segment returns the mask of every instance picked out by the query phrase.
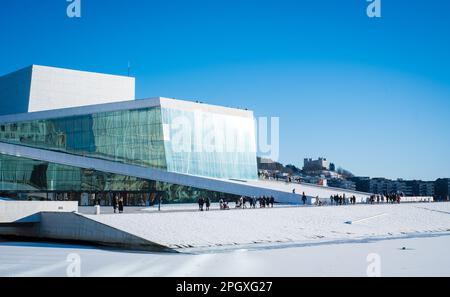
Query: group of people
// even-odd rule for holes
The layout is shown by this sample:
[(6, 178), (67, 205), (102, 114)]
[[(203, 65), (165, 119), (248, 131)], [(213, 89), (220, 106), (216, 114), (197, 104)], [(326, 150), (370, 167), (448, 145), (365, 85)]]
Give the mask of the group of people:
[(210, 198), (203, 198), (201, 196), (198, 200), (199, 209), (200, 211), (204, 211), (204, 207), (206, 206), (206, 211), (208, 211), (210, 210), (211, 202)]
[(119, 213), (123, 213), (124, 209), (124, 200), (123, 198), (116, 195), (113, 200), (113, 207), (114, 213), (117, 213), (117, 210)]
[(259, 208), (273, 208), (275, 203), (275, 199), (273, 196), (249, 197), (241, 196), (236, 202), (235, 208), (239, 208), (246, 209), (247, 207), (247, 201), (249, 204), (249, 208), (256, 208), (259, 203)]
[[(401, 195), (397, 193), (393, 193), (389, 194), (380, 195), (380, 194), (375, 195), (371, 195), (365, 202), (369, 204), (373, 204), (377, 203), (378, 204), (383, 203), (400, 204), (402, 195)], [(330, 201), (331, 205), (339, 205), (356, 204), (356, 198), (354, 195), (349, 198), (347, 198), (345, 194), (341, 195), (333, 195), (330, 197)]]
[(229, 210), (230, 208), (228, 204), (228, 202), (227, 202), (222, 199), (221, 198), (219, 202), (220, 206), (220, 210)]
[(258, 171), (258, 178), (261, 179), (274, 180), (278, 180), (278, 175), (274, 172), (268, 173), (270, 172), (264, 171)]
[(264, 208), (268, 207), (273, 208), (274, 206), (275, 200), (273, 196), (262, 196), (258, 198), (254, 197), (253, 197), (251, 201), (251, 205), (253, 208), (257, 208), (256, 207), (257, 200), (259, 202), (259, 206), (260, 208)]
[[(345, 194), (341, 195), (334, 195), (330, 196), (329, 203), (331, 205), (339, 205), (356, 204), (356, 197), (354, 196), (347, 198)], [(323, 206), (328, 204), (328, 200), (327, 202), (326, 199), (322, 199), (318, 196), (315, 197), (314, 205), (317, 206)], [(307, 196), (306, 196), (305, 192), (303, 192), (301, 200), (302, 200), (303, 205), (306, 205), (308, 200)]]
[(371, 195), (369, 199), (369, 203), (372, 204), (378, 203), (377, 204), (383, 203), (400, 204), (401, 202), (401, 195), (397, 193), (390, 193), (392, 194), (380, 195)]
[(258, 173), (258, 177), (259, 179), (270, 180), (274, 180), (278, 181), (279, 179), (283, 180), (287, 183), (293, 183), (293, 182), (297, 183), (301, 183), (301, 178), (297, 176), (298, 177), (292, 177), (291, 175), (279, 177), (279, 176), (276, 172), (260, 171)]
[[(235, 208), (237, 209), (256, 208), (258, 204), (260, 208), (273, 208), (275, 203), (275, 198), (272, 196), (250, 197), (241, 196), (240, 198), (235, 201)], [(210, 209), (211, 204), (211, 200), (208, 198), (202, 198), (202, 197), (198, 199), (199, 210), (202, 211), (204, 210), (204, 206), (206, 206), (206, 212)], [(229, 210), (230, 208), (229, 203), (223, 199), (220, 199), (219, 203), (220, 207), (220, 210)]]
[[(318, 196), (315, 197), (314, 205), (317, 206), (321, 206), (328, 205), (328, 203), (331, 205), (341, 205), (356, 204), (357, 200), (357, 199), (354, 195), (349, 198), (347, 198), (345, 194), (341, 195), (335, 194), (337, 195), (331, 195), (329, 201), (325, 201), (328, 199), (322, 199)], [(303, 205), (306, 205), (308, 199), (305, 193), (306, 192), (303, 192), (301, 200), (302, 200)]]
[(339, 205), (356, 204), (356, 198), (354, 195), (349, 198), (347, 198), (345, 194), (341, 195), (335, 194), (337, 195), (332, 195), (330, 198), (330, 204), (333, 205)]

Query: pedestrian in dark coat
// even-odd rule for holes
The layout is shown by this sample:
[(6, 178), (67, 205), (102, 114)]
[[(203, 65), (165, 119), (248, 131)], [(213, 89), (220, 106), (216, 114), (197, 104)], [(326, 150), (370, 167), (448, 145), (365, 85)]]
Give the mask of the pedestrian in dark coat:
[(199, 208), (200, 211), (203, 211), (204, 203), (205, 202), (203, 198), (201, 196), (198, 200)]
[(118, 203), (119, 213), (123, 213), (124, 209), (124, 203), (123, 198), (120, 198)]
[(114, 213), (116, 213), (119, 206), (119, 200), (117, 196), (115, 196), (113, 200), (113, 201), (112, 205), (113, 204)]

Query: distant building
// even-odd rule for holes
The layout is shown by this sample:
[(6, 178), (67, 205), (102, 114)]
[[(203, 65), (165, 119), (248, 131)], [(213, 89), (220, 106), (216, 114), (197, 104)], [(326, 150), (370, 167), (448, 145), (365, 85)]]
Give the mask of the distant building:
[(314, 171), (329, 170), (330, 168), (329, 163), (326, 158), (320, 158), (317, 160), (313, 160), (310, 158), (305, 158), (304, 161), (303, 171), (308, 172)]
[(350, 180), (355, 183), (356, 190), (359, 191), (364, 191), (369, 192), (370, 188), (370, 177), (352, 177)]
[(398, 192), (402, 193), (406, 196), (414, 197), (421, 196), (425, 196), (429, 197), (435, 195), (435, 182), (416, 180), (404, 180), (400, 179), (396, 180), (392, 180), (384, 178), (355, 177), (351, 178), (351, 179), (355, 184), (357, 191), (368, 192), (376, 194), (380, 194)]
[(399, 180), (394, 181), (384, 178), (379, 178), (359, 177), (355, 177), (351, 179), (355, 183), (357, 191), (365, 191), (376, 194), (380, 194), (396, 192), (405, 192), (405, 183)]
[(338, 188), (352, 190), (356, 190), (356, 183), (352, 181), (348, 180), (334, 178), (332, 179), (328, 179), (327, 182), (328, 186)]
[(450, 178), (442, 178), (444, 179), (439, 179), (435, 181), (434, 186), (435, 184), (435, 195), (438, 201), (447, 201), (449, 197), (450, 193)]
[(283, 172), (285, 168), (284, 167), (281, 163), (273, 161), (273, 160), (267, 158), (257, 157), (257, 164), (258, 170), (274, 171), (278, 171)]
[(370, 180), (370, 192), (375, 194), (392, 193), (405, 193), (406, 187), (406, 185), (404, 181), (400, 180), (391, 180), (384, 178), (374, 178)]
[(434, 182), (417, 180), (414, 180), (410, 181), (405, 181), (405, 188), (404, 192), (406, 196), (414, 196), (412, 197), (421, 196), (425, 196), (429, 197), (435, 195), (435, 187)]

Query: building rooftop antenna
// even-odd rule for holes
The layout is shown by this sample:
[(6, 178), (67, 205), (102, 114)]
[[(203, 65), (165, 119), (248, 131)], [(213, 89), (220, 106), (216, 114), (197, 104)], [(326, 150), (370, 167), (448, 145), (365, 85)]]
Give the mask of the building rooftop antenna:
[(129, 60), (128, 62), (128, 78), (130, 76), (131, 66), (131, 64)]

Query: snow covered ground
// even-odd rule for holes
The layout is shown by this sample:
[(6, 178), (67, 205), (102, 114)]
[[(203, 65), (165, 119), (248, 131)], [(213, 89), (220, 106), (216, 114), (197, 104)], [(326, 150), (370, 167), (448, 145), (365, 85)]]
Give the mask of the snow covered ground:
[(273, 209), (254, 209), (202, 212), (194, 211), (196, 206), (167, 208), (165, 212), (157, 212), (153, 209), (134, 209), (128, 214), (85, 215), (90, 218), (113, 226), (154, 241), (176, 248), (180, 253), (151, 253), (101, 249), (89, 247), (36, 243), (0, 242), (0, 276), (67, 276), (79, 271), (82, 276), (287, 276), (367, 276), (368, 269), (375, 266), (382, 276), (450, 276), (450, 203), (417, 203), (419, 204), (335, 206), (325, 207), (277, 207)]
[(239, 249), (222, 252), (211, 251), (197, 254), (164, 254), (140, 253), (89, 248), (84, 247), (27, 243), (0, 243), (0, 276), (65, 276), (70, 275), (93, 276), (216, 276), (224, 277), (259, 276), (367, 276), (368, 267), (372, 273), (372, 265), (377, 262), (376, 270), (383, 276), (450, 276), (450, 236), (424, 237), (369, 242), (334, 244), (284, 248), (274, 245), (259, 249)]
[(169, 247), (183, 250), (184, 249), (228, 247), (259, 244), (308, 244), (342, 242), (350, 240), (395, 238), (396, 237), (411, 237), (425, 234), (450, 233), (450, 203), (422, 203), (418, 204), (334, 206), (324, 207), (281, 207), (270, 209), (253, 209), (201, 212), (195, 211), (184, 211), (159, 213), (154, 211), (128, 214), (85, 215), (92, 219)]

